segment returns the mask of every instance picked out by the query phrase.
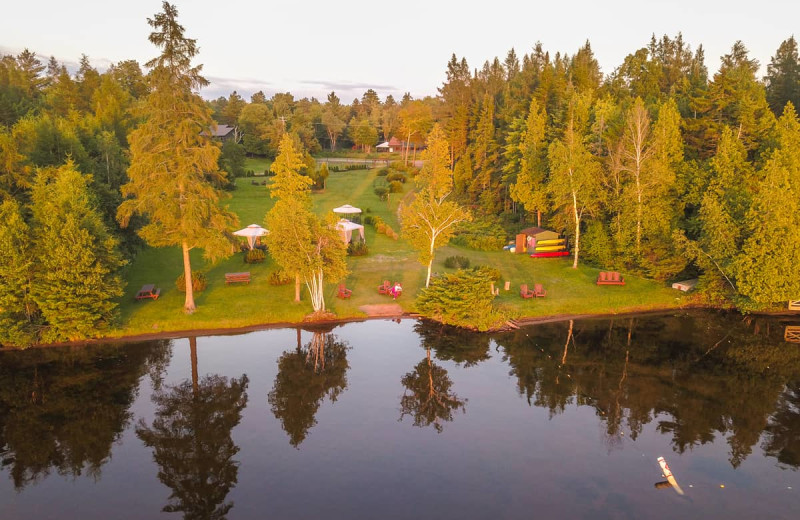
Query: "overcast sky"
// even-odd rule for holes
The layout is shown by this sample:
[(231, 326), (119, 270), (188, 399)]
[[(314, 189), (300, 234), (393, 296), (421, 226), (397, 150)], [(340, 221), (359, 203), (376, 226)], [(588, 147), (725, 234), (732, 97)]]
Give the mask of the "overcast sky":
[[(383, 98), (388, 94), (434, 95), (444, 79), (445, 66), (452, 53), (465, 58), (473, 69), (514, 47), (521, 57), (539, 40), (547, 51), (574, 53), (588, 38), (605, 75), (613, 71), (626, 55), (647, 44), (652, 34), (673, 36), (681, 32), (694, 51), (700, 43), (706, 50), (706, 64), (712, 73), (717, 70), (720, 58), (739, 38), (762, 65), (762, 73), (780, 43), (800, 29), (800, 0), (613, 0), (579, 1), (501, 0), (471, 1), (429, 0), (373, 1), (175, 0), (187, 36), (197, 40), (201, 50), (198, 59), (212, 85), (202, 93), (207, 97), (226, 95), (235, 89), (247, 98), (259, 89), (269, 95), (281, 91), (322, 98), (333, 89), (347, 103), (371, 87)], [(26, 47), (45, 57), (52, 55), (63, 62), (76, 63), (84, 52), (101, 71), (110, 63), (132, 58), (144, 63), (159, 52), (147, 39), (151, 29), (145, 20), (161, 10), (160, 0), (91, 0), (65, 1), (21, 0), (4, 4), (0, 18), (0, 54), (16, 53)]]

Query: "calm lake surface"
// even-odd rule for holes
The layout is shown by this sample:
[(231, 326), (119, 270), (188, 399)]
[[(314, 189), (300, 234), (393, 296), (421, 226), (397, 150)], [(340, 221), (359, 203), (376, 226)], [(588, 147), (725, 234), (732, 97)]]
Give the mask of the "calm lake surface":
[[(412, 320), (353, 323), (327, 330), (278, 329), (237, 335), (0, 353), (0, 519), (132, 519), (155, 518), (217, 519), (494, 518), (798, 518), (800, 510), (800, 344), (784, 341), (786, 321), (711, 313), (577, 321), (533, 326), (509, 334), (461, 334)], [(667, 483), (656, 460), (665, 457), (684, 496)]]

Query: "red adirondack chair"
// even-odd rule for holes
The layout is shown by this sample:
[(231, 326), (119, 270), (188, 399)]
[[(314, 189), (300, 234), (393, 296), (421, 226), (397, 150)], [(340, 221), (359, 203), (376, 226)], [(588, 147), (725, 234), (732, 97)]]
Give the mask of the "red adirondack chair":
[(522, 284), (520, 287), (520, 296), (524, 299), (532, 298), (536, 295), (535, 294), (534, 292), (529, 290), (527, 284)]
[(337, 296), (338, 298), (347, 299), (352, 295), (352, 290), (345, 288), (347, 287), (343, 284), (339, 284)]
[(384, 280), (383, 285), (382, 283), (379, 287), (378, 285), (378, 290), (379, 294), (390, 294), (390, 291), (392, 286), (389, 281), (390, 280)]
[(535, 297), (545, 297), (547, 293), (547, 291), (543, 288), (542, 284), (535, 284), (534, 287), (534, 293)]

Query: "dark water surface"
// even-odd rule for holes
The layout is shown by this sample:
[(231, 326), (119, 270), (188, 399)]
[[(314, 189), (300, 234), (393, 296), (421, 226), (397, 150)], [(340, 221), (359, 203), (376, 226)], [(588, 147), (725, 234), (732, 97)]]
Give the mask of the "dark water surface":
[[(689, 315), (589, 320), (535, 326), (502, 335), (463, 335), (413, 321), (352, 323), (326, 331), (286, 329), (225, 336), (0, 353), (0, 519), (112, 519), (175, 518), (199, 519), (504, 518), (796, 518), (800, 517), (800, 346), (784, 340), (785, 321), (707, 313)], [(680, 496), (664, 479), (656, 458), (664, 455), (685, 495)]]

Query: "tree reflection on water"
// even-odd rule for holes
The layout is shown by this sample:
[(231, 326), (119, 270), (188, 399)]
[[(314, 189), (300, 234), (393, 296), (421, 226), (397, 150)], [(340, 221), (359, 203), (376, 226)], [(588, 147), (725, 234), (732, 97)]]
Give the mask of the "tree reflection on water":
[(782, 464), (796, 468), (800, 462), (800, 400), (796, 381), (800, 379), (800, 349), (786, 348), (780, 327), (770, 327), (767, 320), (709, 313), (691, 317), (665, 316), (570, 322), (529, 328), (494, 336), (517, 381), (518, 392), (532, 405), (547, 408), (552, 419), (571, 405), (592, 406), (605, 426), (607, 444), (612, 448), (619, 445), (624, 437), (637, 438), (645, 425), (654, 422), (658, 431), (671, 437), (674, 450), (680, 454), (695, 446), (712, 442), (721, 435), (729, 445), (729, 463), (736, 468), (749, 456), (764, 434), (763, 448), (766, 454), (777, 458)]
[(129, 409), (137, 394), (140, 378), (149, 373), (156, 385), (165, 365), (171, 356), (171, 341), (160, 340), (140, 344), (92, 345), (4, 352), (0, 354), (0, 453), (3, 468), (8, 468), (11, 479), (18, 490), (47, 476), (53, 471), (63, 476), (87, 475), (99, 481), (102, 466), (110, 460), (112, 447), (133, 419)]
[(146, 446), (153, 448), (153, 457), (159, 468), (158, 479), (171, 490), (169, 503), (162, 509), (166, 512), (183, 512), (185, 519), (223, 519), (233, 506), (233, 502), (225, 502), (228, 493), (237, 482), (238, 464), (233, 458), (239, 450), (231, 438), (232, 429), (239, 423), (248, 398), (247, 394), (248, 378), (243, 374), (238, 380), (213, 374), (198, 378), (195, 338), (190, 338), (192, 353), (192, 378), (176, 385), (165, 385), (154, 392), (152, 398), (157, 408), (153, 423), (149, 427), (141, 419), (136, 428), (136, 434)]
[(283, 354), (278, 361), (278, 372), (272, 389), (268, 395), (268, 401), (275, 417), (280, 420), (284, 430), (289, 436), (289, 443), (296, 448), (305, 440), (309, 430), (316, 424), (316, 413), (326, 397), (333, 403), (347, 387), (346, 373), (350, 366), (347, 360), (347, 351), (350, 347), (345, 343), (337, 340), (336, 336), (327, 332), (313, 331), (312, 340), (303, 347), (300, 343), (300, 333), (298, 328), (298, 343), (295, 350)]

